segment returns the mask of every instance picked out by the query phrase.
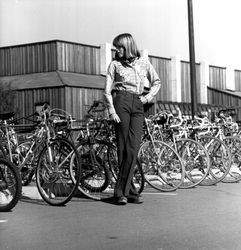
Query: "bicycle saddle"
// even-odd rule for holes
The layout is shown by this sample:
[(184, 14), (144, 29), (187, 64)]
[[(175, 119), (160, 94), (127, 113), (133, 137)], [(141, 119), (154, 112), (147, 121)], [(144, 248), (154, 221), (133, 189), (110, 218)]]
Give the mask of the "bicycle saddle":
[(15, 113), (14, 112), (10, 112), (8, 113), (4, 113), (0, 114), (0, 119), (3, 120), (7, 120), (13, 117), (14, 117)]

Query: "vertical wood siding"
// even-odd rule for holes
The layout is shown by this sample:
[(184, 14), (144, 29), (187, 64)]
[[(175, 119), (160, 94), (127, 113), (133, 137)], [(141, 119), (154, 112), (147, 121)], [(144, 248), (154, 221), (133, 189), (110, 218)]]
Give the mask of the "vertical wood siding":
[(24, 74), (54, 71), (57, 70), (57, 55), (56, 42), (41, 43), (31, 44), (19, 46), (9, 47), (5, 47), (0, 49), (0, 76), (8, 76)]
[(20, 90), (16, 91), (16, 103), (17, 109), (15, 110), (16, 116), (16, 118), (20, 118), (25, 117), (31, 115), (35, 112), (35, 104), (41, 102), (49, 102), (51, 106), (51, 107), (65, 109), (65, 102), (64, 89), (63, 87), (61, 88), (44, 88), (38, 89), (24, 90)]
[[(190, 64), (189, 62), (181, 61), (181, 101), (186, 103), (187, 102), (191, 102), (191, 91), (190, 72)], [(196, 71), (196, 84), (197, 90), (196, 88), (197, 94), (197, 102), (200, 103), (200, 97), (201, 99), (200, 92), (201, 94), (200, 85), (200, 65), (198, 64), (195, 65)]]
[(66, 87), (66, 96), (69, 96), (66, 100), (66, 110), (72, 114), (76, 119), (84, 119), (85, 115), (86, 115), (89, 108), (93, 103), (96, 100), (103, 100), (103, 90), (101, 89), (91, 89), (72, 87)]
[(190, 67), (189, 63), (185, 62), (181, 62), (181, 101), (184, 102), (191, 102), (191, 98), (190, 81)]
[(16, 91), (16, 103), (17, 109), (13, 111), (15, 111), (17, 118), (21, 118), (33, 114), (35, 111), (35, 104), (42, 102), (49, 102), (52, 108), (57, 108), (65, 110), (71, 114), (74, 118), (79, 119), (83, 119), (87, 112), (88, 108), (92, 105), (95, 100), (103, 100), (103, 90), (99, 89), (92, 89), (73, 87), (60, 87), (58, 88), (46, 88), (26, 90), (20, 90)]
[(220, 105), (224, 105), (228, 107), (240, 106), (241, 104), (241, 98), (240, 98), (237, 96), (236, 96), (213, 89), (208, 88), (208, 103), (211, 104)]
[(220, 89), (226, 89), (226, 68), (219, 67), (213, 66), (209, 66), (209, 86), (213, 88)]
[[(240, 97), (225, 93), (222, 92), (218, 90), (208, 88), (208, 103), (211, 104), (223, 106), (225, 106), (228, 108), (241, 107), (241, 99)], [(241, 121), (241, 109), (236, 109), (237, 114), (236, 115), (235, 119), (239, 121)]]
[(100, 47), (91, 46), (61, 41), (52, 41), (48, 42), (29, 44), (10, 47), (6, 47), (0, 48), (0, 76), (10, 76), (24, 74), (36, 73), (45, 72), (49, 72), (58, 70), (62, 71), (96, 75), (100, 74)]
[(171, 90), (169, 85), (170, 79), (171, 70), (170, 69), (171, 60), (170, 59), (152, 56), (149, 56), (149, 60), (155, 69), (160, 78), (162, 85), (162, 86), (156, 97), (156, 100), (161, 100), (165, 101), (170, 99), (171, 94)]
[(235, 90), (237, 91), (241, 91), (241, 70), (235, 70)]
[(71, 72), (87, 74), (92, 74), (96, 75), (100, 74), (100, 47), (89, 46), (78, 44), (68, 43), (59, 41), (57, 42), (58, 60), (58, 70), (67, 72)]

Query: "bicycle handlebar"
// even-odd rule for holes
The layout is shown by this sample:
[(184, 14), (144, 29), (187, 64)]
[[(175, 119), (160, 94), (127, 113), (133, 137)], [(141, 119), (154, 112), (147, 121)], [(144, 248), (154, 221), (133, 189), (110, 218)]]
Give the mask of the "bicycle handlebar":
[[(89, 107), (88, 114), (92, 111), (93, 112), (102, 112), (106, 109), (106, 105), (104, 101), (103, 101), (97, 100), (99, 101), (94, 101), (90, 108)], [(101, 104), (102, 106), (102, 108), (97, 109), (99, 110), (94, 110), (94, 111), (92, 110), (100, 106)]]

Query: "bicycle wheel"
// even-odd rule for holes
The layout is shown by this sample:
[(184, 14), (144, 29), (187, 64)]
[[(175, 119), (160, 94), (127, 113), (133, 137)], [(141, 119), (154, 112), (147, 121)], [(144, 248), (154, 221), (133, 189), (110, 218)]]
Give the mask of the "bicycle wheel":
[(235, 136), (227, 136), (223, 141), (230, 151), (232, 160), (231, 161), (231, 167), (228, 174), (227, 175), (223, 180), (223, 182), (227, 183), (231, 183), (240, 181), (241, 179), (241, 140), (239, 137)]
[(57, 138), (44, 147), (40, 154), (37, 165), (36, 172), (36, 179), (37, 187), (42, 198), (49, 204), (55, 206), (60, 206), (66, 204), (74, 196), (78, 186), (80, 175), (81, 168), (80, 159), (77, 150), (73, 144), (69, 141), (65, 139), (61, 138)]
[(210, 181), (209, 179), (210, 184), (215, 184), (221, 181), (226, 177), (230, 170), (231, 166), (231, 156), (230, 152), (225, 144), (219, 139), (215, 137), (211, 136), (206, 136), (204, 135), (199, 138), (200, 143), (206, 148), (209, 154), (210, 160), (210, 166), (209, 175)]
[(21, 181), (20, 176), (17, 169), (16, 168), (11, 162), (5, 159), (1, 158), (0, 159), (0, 212), (5, 212), (9, 211), (15, 207), (21, 196)]
[(176, 149), (181, 158), (184, 165), (185, 171), (185, 177), (183, 182), (180, 187), (181, 188), (189, 188), (194, 187), (201, 183), (202, 182), (206, 184), (210, 183), (210, 181), (207, 177), (209, 172), (210, 166), (210, 160), (209, 155), (207, 151), (202, 144), (194, 140), (185, 138), (180, 138), (182, 139), (177, 140), (175, 146)]
[(92, 139), (83, 140), (78, 144), (77, 149), (80, 156), (82, 168), (80, 180), (78, 189), (84, 196), (92, 199), (99, 200), (105, 199), (113, 196), (113, 187), (109, 184), (111, 183), (110, 174), (110, 165), (114, 161), (109, 162), (110, 156), (115, 155), (115, 148), (109, 143), (105, 141), (98, 140)]
[(149, 141), (144, 142), (141, 146), (138, 153), (138, 157), (140, 161), (144, 174), (145, 180), (150, 186), (160, 191), (168, 192), (170, 191), (174, 191), (179, 188), (182, 183), (184, 179), (185, 170), (180, 157), (176, 151), (170, 146), (162, 141), (154, 140), (153, 142)]

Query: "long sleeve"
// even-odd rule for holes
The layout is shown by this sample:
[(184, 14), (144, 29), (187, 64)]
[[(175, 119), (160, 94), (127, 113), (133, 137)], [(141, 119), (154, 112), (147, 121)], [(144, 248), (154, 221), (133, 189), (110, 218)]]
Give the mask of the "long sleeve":
[(113, 114), (116, 113), (113, 103), (113, 99), (111, 93), (113, 89), (117, 90), (124, 90), (128, 92), (137, 94), (138, 95), (143, 95), (144, 87), (146, 81), (148, 80), (150, 84), (150, 89), (149, 93), (145, 95), (147, 102), (151, 102), (151, 100), (155, 97), (159, 90), (161, 85), (161, 82), (159, 77), (149, 60), (141, 57), (142, 58), (136, 59), (134, 63), (127, 67), (123, 66), (121, 63), (114, 60), (110, 64), (107, 71), (105, 86), (104, 92), (104, 96), (107, 103), (109, 114)]
[(159, 90), (161, 86), (161, 82), (159, 77), (151, 63), (148, 60), (148, 68), (147, 77), (151, 85), (149, 93), (146, 95), (145, 96), (145, 97), (149, 103), (154, 97), (155, 97)]
[(116, 113), (113, 103), (113, 99), (111, 93), (112, 90), (114, 86), (115, 72), (115, 67), (113, 63), (110, 63), (110, 64), (107, 71), (105, 86), (104, 92), (104, 96), (107, 103), (107, 107), (110, 115), (114, 113)]

